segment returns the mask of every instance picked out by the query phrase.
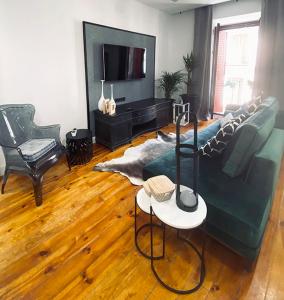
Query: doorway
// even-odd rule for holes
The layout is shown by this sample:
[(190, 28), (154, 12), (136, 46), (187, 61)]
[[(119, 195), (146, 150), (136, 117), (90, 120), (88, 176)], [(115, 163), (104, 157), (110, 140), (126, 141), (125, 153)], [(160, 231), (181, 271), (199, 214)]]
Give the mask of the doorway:
[(259, 21), (254, 21), (250, 22), (221, 26), (217, 25), (214, 30), (214, 43), (212, 87), (212, 98), (211, 107), (213, 114), (223, 114), (227, 104), (234, 104), (241, 105), (251, 100), (254, 79), (258, 40)]

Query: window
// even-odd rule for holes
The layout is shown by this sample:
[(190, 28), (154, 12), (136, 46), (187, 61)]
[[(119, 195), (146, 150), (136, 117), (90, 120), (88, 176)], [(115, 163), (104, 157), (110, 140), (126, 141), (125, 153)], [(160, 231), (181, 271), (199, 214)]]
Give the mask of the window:
[(213, 66), (213, 79), (212, 83), (213, 87), (213, 113), (223, 113), (227, 104), (242, 104), (251, 100), (255, 69), (257, 50), (258, 39), (259, 21), (223, 26), (218, 25), (215, 29), (214, 53)]

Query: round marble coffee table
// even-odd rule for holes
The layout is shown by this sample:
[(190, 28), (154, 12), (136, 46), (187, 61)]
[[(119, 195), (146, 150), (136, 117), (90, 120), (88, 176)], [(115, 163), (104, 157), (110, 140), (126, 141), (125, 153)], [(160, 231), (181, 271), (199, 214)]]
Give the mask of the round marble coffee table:
[[(139, 233), (145, 228), (147, 228), (151, 226), (151, 224), (150, 223), (146, 223), (141, 226), (138, 229), (137, 220), (137, 216), (138, 218), (137, 211), (137, 205), (140, 209), (140, 210), (146, 214), (150, 215), (150, 198), (146, 193), (143, 187), (141, 190), (139, 190), (135, 198), (135, 244), (137, 249), (140, 253), (142, 255), (147, 259), (151, 259), (151, 256), (142, 250), (139, 245), (138, 241)], [(159, 228), (163, 230), (163, 240), (165, 237), (165, 227), (163, 223), (160, 225), (152, 222), (152, 227), (153, 226)], [(153, 258), (154, 260), (161, 259), (164, 257), (164, 252), (165, 250), (163, 246), (163, 252), (161, 256), (154, 256)], [(163, 243), (164, 247), (165, 243)]]
[[(201, 286), (204, 280), (205, 276), (204, 251), (204, 246), (201, 253), (198, 250), (189, 240), (184, 238), (180, 236), (179, 231), (197, 228), (203, 224), (206, 218), (207, 213), (207, 209), (206, 205), (204, 201), (200, 195), (198, 197), (198, 207), (196, 211), (192, 212), (186, 212), (177, 207), (176, 202), (176, 193), (174, 192), (170, 200), (163, 202), (159, 202), (152, 197), (151, 196), (150, 203), (150, 232), (151, 230), (150, 238), (151, 256), (150, 254), (151, 264), (151, 268), (155, 276), (160, 283), (169, 290), (176, 293), (181, 294), (189, 294), (194, 292), (198, 290)], [(162, 222), (162, 226), (168, 225), (173, 228), (177, 229), (177, 236), (194, 250), (198, 256), (200, 260), (200, 273), (199, 280), (198, 284), (194, 287), (190, 289), (186, 290), (182, 290), (176, 289), (168, 285), (162, 280), (154, 266), (153, 239), (153, 219), (153, 214)], [(193, 191), (189, 188), (181, 185), (181, 191), (188, 190), (192, 192)], [(165, 237), (163, 237), (163, 249), (165, 249)], [(164, 258), (165, 251), (163, 255)]]

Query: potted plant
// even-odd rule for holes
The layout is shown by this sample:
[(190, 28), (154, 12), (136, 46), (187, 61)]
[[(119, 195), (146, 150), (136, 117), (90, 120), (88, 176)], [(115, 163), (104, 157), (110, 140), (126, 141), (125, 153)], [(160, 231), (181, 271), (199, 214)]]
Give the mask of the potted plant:
[(184, 83), (186, 84), (187, 92), (188, 93), (180, 95), (184, 103), (190, 103), (191, 111), (195, 111), (196, 102), (197, 100), (197, 96), (193, 94), (192, 89), (192, 74), (193, 70), (196, 66), (195, 60), (192, 51), (190, 55), (188, 54), (185, 56), (183, 56), (183, 60), (186, 72), (185, 77)]
[(163, 91), (164, 89), (165, 97), (165, 98), (170, 99), (171, 99), (172, 95), (180, 89), (180, 86), (184, 79), (184, 74), (180, 71), (173, 72), (169, 72), (163, 71), (161, 77), (159, 80), (159, 86)]

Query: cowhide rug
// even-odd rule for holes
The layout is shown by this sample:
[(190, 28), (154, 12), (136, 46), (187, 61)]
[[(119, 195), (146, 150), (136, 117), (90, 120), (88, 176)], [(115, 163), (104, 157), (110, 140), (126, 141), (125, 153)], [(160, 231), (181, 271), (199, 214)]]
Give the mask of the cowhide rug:
[[(97, 164), (94, 168), (94, 171), (98, 171), (117, 172), (124, 176), (128, 178), (132, 184), (137, 185), (142, 185), (144, 181), (142, 172), (144, 166), (164, 153), (174, 148), (176, 143), (176, 135), (173, 133), (166, 134), (160, 131), (158, 131), (156, 139), (149, 139), (144, 143), (138, 146), (129, 148), (125, 151), (123, 156), (119, 158), (113, 159), (109, 161)], [(193, 130), (189, 130), (184, 134), (182, 134), (180, 138), (181, 142), (186, 140), (193, 136)]]

